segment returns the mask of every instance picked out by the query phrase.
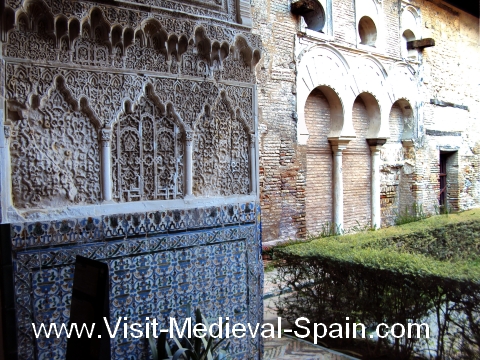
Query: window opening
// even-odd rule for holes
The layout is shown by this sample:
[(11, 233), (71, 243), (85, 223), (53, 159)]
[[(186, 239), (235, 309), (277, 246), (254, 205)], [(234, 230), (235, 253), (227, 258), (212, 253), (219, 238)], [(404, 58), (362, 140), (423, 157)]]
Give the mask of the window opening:
[(323, 30), (325, 26), (326, 21), (326, 17), (325, 12), (322, 6), (317, 1), (313, 1), (313, 5), (314, 9), (313, 10), (303, 15), (303, 17), (307, 25), (308, 29), (319, 32), (324, 32)]

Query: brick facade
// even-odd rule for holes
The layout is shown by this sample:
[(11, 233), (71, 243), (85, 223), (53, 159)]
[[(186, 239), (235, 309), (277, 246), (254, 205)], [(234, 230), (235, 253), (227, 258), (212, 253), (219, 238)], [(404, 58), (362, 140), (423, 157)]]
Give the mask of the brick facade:
[[(263, 242), (292, 239), (319, 233), (332, 221), (333, 205), (332, 153), (328, 138), (344, 138), (350, 141), (343, 153), (343, 210), (345, 231), (363, 226), (369, 226), (373, 215), (371, 152), (365, 139), (387, 139), (380, 149), (380, 202), (382, 227), (393, 224), (398, 214), (416, 203), (428, 214), (439, 212), (439, 165), (441, 152), (447, 159), (447, 202), (450, 209), (465, 209), (480, 205), (480, 176), (478, 168), (480, 149), (477, 120), (479, 111), (478, 76), (480, 72), (478, 18), (440, 1), (361, 0), (321, 1), (332, 23), (327, 23), (323, 34), (307, 29), (300, 16), (291, 14), (288, 1), (272, 0), (268, 1), (252, 0), (253, 32), (261, 36), (266, 51), (257, 69), (260, 142), (260, 177), (263, 235)], [(361, 44), (358, 27), (361, 16), (370, 16), (378, 27), (375, 47)], [(406, 43), (412, 35), (417, 39), (434, 38), (436, 46), (424, 49), (406, 50)], [(449, 103), (463, 106), (442, 106)]]

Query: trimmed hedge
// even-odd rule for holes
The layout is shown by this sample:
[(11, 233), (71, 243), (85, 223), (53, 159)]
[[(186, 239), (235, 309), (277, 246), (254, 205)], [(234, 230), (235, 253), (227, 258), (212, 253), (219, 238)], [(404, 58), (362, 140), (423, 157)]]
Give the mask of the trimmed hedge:
[(480, 210), (471, 210), (464, 213), (436, 216), (422, 221), (384, 229), (342, 236), (335, 236), (316, 239), (310, 241), (282, 247), (275, 248), (275, 255), (278, 259), (286, 255), (295, 256), (332, 259), (342, 262), (357, 264), (377, 269), (387, 269), (395, 272), (419, 275), (433, 275), (460, 280), (480, 281)]
[(345, 323), (346, 317), (374, 328), (380, 323), (394, 324), (398, 323), (427, 322), (438, 328), (436, 341), (421, 339), (378, 339), (375, 344), (364, 342), (361, 346), (351, 339), (330, 339), (331, 346), (353, 348), (367, 359), (382, 358), (409, 359), (414, 355), (424, 357), (471, 359), (480, 357), (480, 228), (480, 210), (434, 217), (423, 221), (376, 231), (343, 236), (328, 237), (275, 249), (274, 253), (278, 264), (279, 282), (294, 290), (290, 296), (281, 298), (277, 305), (281, 315), (292, 321), (304, 315), (313, 322), (332, 323)]

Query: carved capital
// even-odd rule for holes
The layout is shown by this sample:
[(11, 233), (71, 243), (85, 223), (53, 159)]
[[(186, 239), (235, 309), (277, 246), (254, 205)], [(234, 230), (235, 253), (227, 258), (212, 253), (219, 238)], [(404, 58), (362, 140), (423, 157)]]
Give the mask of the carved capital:
[(342, 151), (346, 149), (348, 144), (353, 139), (349, 137), (340, 137), (336, 138), (327, 138), (330, 143), (333, 152), (338, 155), (339, 153), (341, 156)]
[(371, 150), (372, 154), (376, 153), (379, 154), (382, 147), (386, 142), (388, 140), (385, 138), (372, 138), (370, 139), (366, 139), (367, 142)]
[(101, 142), (103, 147), (110, 147), (111, 137), (112, 139), (112, 133), (110, 129), (101, 129), (99, 133)]
[(249, 134), (249, 141), (250, 139), (249, 143), (251, 148), (254, 148), (255, 146), (256, 139), (256, 135), (254, 133), (250, 133), (252, 134)]
[(10, 138), (11, 134), (11, 127), (8, 125), (4, 125), (4, 133), (5, 139), (6, 139)]
[(191, 145), (192, 141), (193, 143), (194, 136), (194, 132), (192, 130), (188, 130), (186, 131), (185, 132), (185, 140), (187, 144), (187, 145)]

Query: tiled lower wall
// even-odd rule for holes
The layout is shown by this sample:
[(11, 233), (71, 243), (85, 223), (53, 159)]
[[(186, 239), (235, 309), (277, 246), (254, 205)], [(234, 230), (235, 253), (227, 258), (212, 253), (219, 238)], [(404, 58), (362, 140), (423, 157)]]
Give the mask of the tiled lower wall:
[[(195, 209), (109, 216), (99, 218), (73, 219), (43, 223), (11, 224), (10, 230), (13, 289), (4, 281), (3, 293), (12, 298), (16, 320), (15, 326), (17, 359), (64, 359), (67, 339), (45, 338), (35, 339), (31, 323), (68, 323), (75, 256), (80, 255), (108, 263), (110, 271), (110, 318), (113, 325), (119, 317), (128, 317), (127, 323), (138, 322), (148, 316), (166, 325), (170, 316), (182, 321), (191, 309), (200, 308), (207, 318), (229, 317), (231, 323), (256, 323), (262, 321), (263, 305), (262, 301), (263, 269), (261, 260), (260, 215), (259, 205), (247, 203)], [(111, 342), (112, 359), (139, 359), (150, 358), (146, 339), (123, 338), (123, 333)], [(259, 359), (261, 340), (247, 337), (232, 342), (229, 350), (239, 359)]]

